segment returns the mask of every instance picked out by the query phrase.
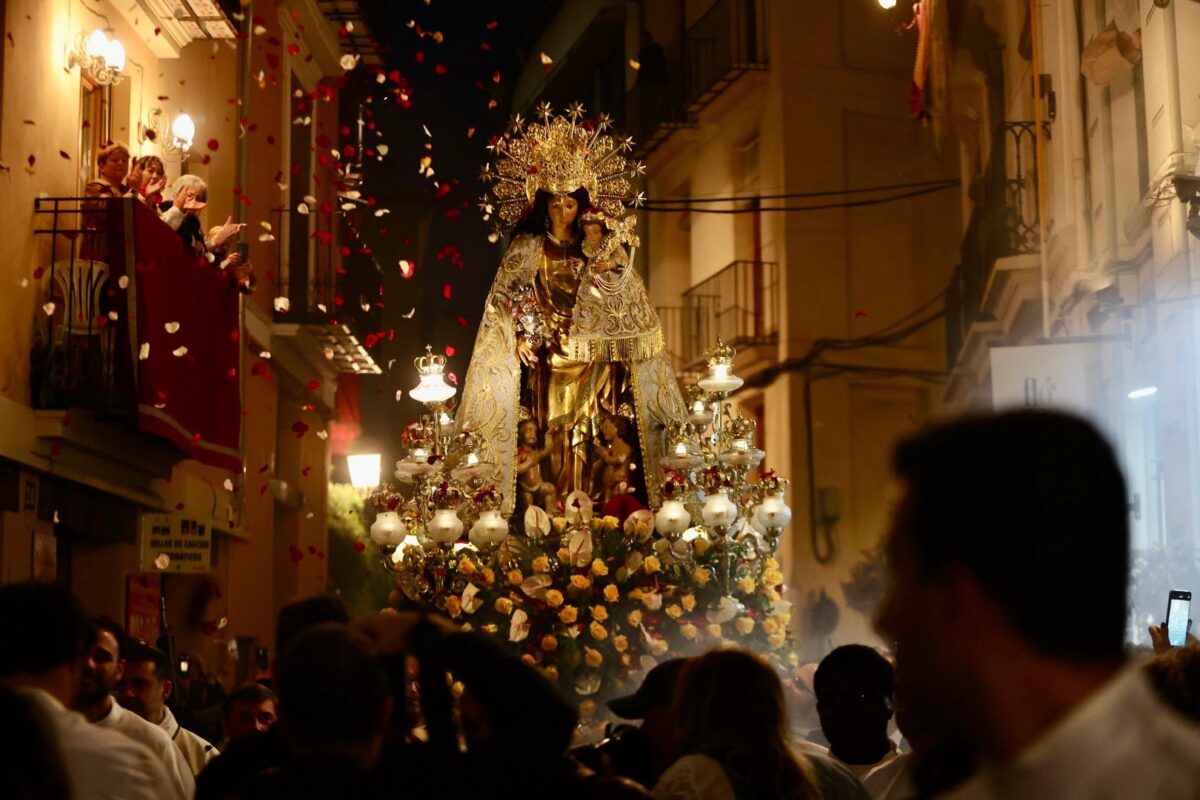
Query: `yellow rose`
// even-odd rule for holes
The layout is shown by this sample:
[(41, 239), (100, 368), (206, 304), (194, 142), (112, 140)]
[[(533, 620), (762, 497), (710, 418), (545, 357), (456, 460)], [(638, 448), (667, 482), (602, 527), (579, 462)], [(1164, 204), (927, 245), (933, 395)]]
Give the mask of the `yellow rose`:
[(599, 621), (593, 621), (589, 627), (589, 632), (592, 637), (598, 641), (604, 640), (608, 637), (608, 633), (604, 626)]
[(494, 623), (486, 623), (481, 628), (486, 634), (492, 635), (498, 632), (498, 626)]
[(559, 677), (558, 671), (556, 667), (552, 665), (546, 667), (543, 671), (546, 677), (552, 681), (557, 681)]
[(666, 609), (667, 615), (675, 619), (677, 619), (682, 616), (683, 612), (682, 608), (676, 604), (671, 604)]
[(633, 534), (640, 539), (645, 539), (651, 532), (650, 526), (646, 522), (638, 520), (633, 524)]
[(770, 586), (776, 586), (783, 583), (784, 577), (780, 571), (776, 570), (765, 570), (763, 574), (763, 584)]
[(747, 576), (738, 581), (737, 587), (740, 592), (748, 594), (753, 593), (756, 587), (756, 583), (752, 577)]
[(681, 601), (684, 611), (690, 613), (696, 608), (696, 600), (694, 596), (690, 594), (682, 596)]
[(687, 640), (695, 640), (699, 634), (698, 628), (694, 625), (689, 623), (682, 626), (681, 625), (680, 632)]
[(564, 601), (564, 595), (558, 590), (552, 589), (546, 592), (545, 601), (551, 608), (556, 608), (562, 605)]
[(790, 622), (791, 616), (790, 611), (780, 613), (775, 613), (774, 618), (781, 627), (787, 627)]
[(489, 567), (485, 567), (480, 573), (485, 584), (490, 585), (494, 583), (495, 579), (495, 573), (493, 569)]
[(536, 663), (534, 656), (527, 653), (520, 656), (523, 663), (529, 666), (534, 666)]
[(507, 578), (510, 583), (514, 585), (520, 585), (524, 579), (520, 570), (514, 569), (507, 574)]
[(553, 635), (545, 635), (540, 642), (541, 649), (547, 652), (556, 651), (558, 644), (557, 638)]
[(661, 568), (661, 564), (659, 560), (656, 556), (651, 555), (646, 557), (643, 562), (643, 568), (646, 573), (649, 574), (659, 571)]
[(456, 618), (460, 616), (462, 612), (462, 608), (461, 599), (456, 595), (450, 595), (446, 600), (446, 611), (452, 618)]
[(619, 661), (622, 666), (628, 668), (632, 667), (633, 661), (630, 653), (622, 653), (619, 657)]
[(608, 531), (616, 531), (620, 524), (620, 522), (617, 517), (609, 515), (605, 515), (602, 520), (603, 528)]
[(463, 573), (469, 575), (476, 573), (476, 566), (467, 558), (462, 558), (459, 563), (458, 570)]
[(720, 624), (714, 623), (710, 623), (707, 627), (708, 634), (714, 638), (722, 639), (723, 632)]
[(786, 637), (785, 633), (781, 631), (768, 637), (768, 644), (773, 649), (780, 649), (786, 644)]
[(736, 629), (743, 635), (749, 635), (753, 630), (755, 626), (755, 622), (752, 618), (746, 617), (740, 617), (736, 620), (735, 625)]
[(642, 622), (642, 612), (635, 609), (628, 614), (627, 619), (628, 622), (631, 626), (636, 627), (640, 626)]
[(555, 533), (561, 534), (564, 530), (566, 526), (566, 521), (565, 517), (560, 516), (552, 518), (552, 523)]
[(628, 640), (626, 636), (622, 635), (613, 637), (612, 642), (614, 648), (617, 653), (624, 653), (628, 648)]
[(598, 651), (589, 647), (584, 647), (584, 660), (589, 667), (598, 668), (603, 662), (602, 654)]
[(669, 647), (668, 643), (662, 639), (654, 639), (649, 642), (649, 649), (651, 654), (657, 656), (663, 655), (668, 651)]
[(509, 598), (501, 597), (495, 601), (494, 607), (496, 611), (504, 615), (507, 615), (512, 613), (514, 606), (513, 602)]
[(576, 622), (577, 618), (577, 610), (575, 606), (567, 605), (560, 610), (558, 615), (561, 622), (565, 624), (572, 624)]
[(637, 601), (641, 600), (643, 594), (642, 590), (638, 588), (634, 588), (627, 593), (627, 597), (631, 600)]
[(696, 555), (702, 555), (710, 548), (710, 541), (700, 535), (693, 542), (693, 547)]
[(570, 553), (569, 549), (565, 547), (558, 548), (557, 554), (560, 561), (564, 563), (570, 561)]
[(643, 606), (649, 610), (656, 610), (661, 607), (662, 600), (661, 595), (654, 593), (643, 593), (641, 600)]
[(591, 581), (587, 576), (576, 574), (577, 575), (572, 575), (570, 580), (571, 584), (575, 589), (582, 590), (589, 588), (591, 585)]
[(531, 566), (535, 573), (545, 573), (549, 571), (549, 561), (547, 556), (538, 556), (533, 561)]
[(602, 622), (608, 620), (608, 611), (604, 606), (600, 605), (592, 606), (591, 613), (593, 618)]
[(772, 618), (768, 618), (762, 622), (762, 627), (764, 632), (769, 635), (775, 633), (778, 629), (778, 624)]
[(768, 570), (774, 570), (778, 569), (779, 565), (777, 561), (774, 557), (767, 557), (764, 562), (764, 568)]
[(607, 575), (609, 571), (607, 566), (601, 559), (596, 559), (592, 562), (591, 569), (592, 574), (598, 577)]
[(619, 591), (615, 584), (609, 584), (604, 589), (603, 593), (604, 599), (608, 602), (616, 602), (619, 598)]
[(594, 715), (597, 705), (595, 701), (589, 699), (580, 703), (578, 707), (580, 715), (584, 717), (590, 717)]
[(692, 576), (694, 582), (699, 585), (702, 586), (706, 585), (710, 579), (710, 574), (704, 567), (696, 567)]

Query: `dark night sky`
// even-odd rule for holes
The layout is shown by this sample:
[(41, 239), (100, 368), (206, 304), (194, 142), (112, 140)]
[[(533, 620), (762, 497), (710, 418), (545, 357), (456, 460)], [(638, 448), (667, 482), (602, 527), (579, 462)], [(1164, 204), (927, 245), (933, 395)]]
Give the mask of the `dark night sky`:
[[(356, 226), (384, 274), (383, 332), (395, 331), (395, 340), (383, 340), (371, 350), (385, 375), (364, 379), (362, 396), (364, 444), (379, 446), (384, 454), (385, 479), (389, 479), (403, 425), (416, 419), (419, 406), (406, 398), (416, 380), (412, 360), (429, 342), (436, 352), (452, 352), (447, 369), (464, 379), (484, 298), (502, 254), (501, 245), (490, 243), (476, 204), (483, 187), (478, 180), (479, 168), (489, 159), (488, 138), (501, 132), (510, 115), (509, 94), (538, 21), (554, 0), (488, 3), (447, 0), (360, 0), (372, 34), (381, 45), (387, 82), (379, 85), (369, 68), (360, 67), (349, 88), (373, 99), (369, 106), (382, 139), (368, 132), (366, 144), (386, 143), (389, 151), (382, 162), (369, 161), (361, 192), (392, 212), (380, 218), (362, 214)], [(411, 89), (410, 108), (401, 108), (393, 91), (395, 70)], [(417, 174), (423, 155), (432, 156), (433, 179)], [(411, 280), (400, 276), (400, 258), (416, 264)], [(431, 35), (422, 36), (410, 21), (427, 34), (442, 33), (440, 45)], [(406, 395), (399, 404), (394, 398), (397, 388)], [(450, 186), (438, 192), (433, 181)]]

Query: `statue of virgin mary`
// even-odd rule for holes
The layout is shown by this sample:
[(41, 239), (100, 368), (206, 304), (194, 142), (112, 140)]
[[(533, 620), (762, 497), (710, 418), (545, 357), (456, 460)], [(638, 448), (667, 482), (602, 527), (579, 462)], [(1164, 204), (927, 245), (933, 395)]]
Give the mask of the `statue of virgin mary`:
[[(492, 184), (481, 205), (484, 215), (511, 238), (487, 298), (456, 420), (458, 431), (474, 431), (484, 442), (486, 460), (497, 465), (505, 514), (518, 506), (518, 470), (538, 469), (534, 485), (552, 484), (558, 499), (579, 490), (596, 499), (608, 499), (614, 488), (596, 486), (596, 462), (625, 452), (631, 460), (619, 473), (628, 480), (619, 490), (656, 505), (664, 431), (667, 422), (687, 417), (678, 384), (665, 352), (660, 322), (633, 267), (631, 251), (610, 267), (616, 274), (626, 270), (634, 280), (593, 280), (584, 251), (581, 221), (585, 213), (619, 221), (628, 206), (641, 202), (634, 185), (643, 168), (626, 157), (633, 143), (611, 137), (606, 116), (592, 123), (578, 104), (556, 117), (545, 103), (537, 110), (541, 121), (525, 124), (518, 116), (509, 132), (492, 146), (497, 162), (484, 168), (483, 178)], [(599, 319), (588, 318), (587, 347), (580, 347), (580, 326), (572, 324), (579, 293), (591, 291), (604, 302), (588, 304), (603, 309)], [(615, 430), (633, 439), (617, 446)]]

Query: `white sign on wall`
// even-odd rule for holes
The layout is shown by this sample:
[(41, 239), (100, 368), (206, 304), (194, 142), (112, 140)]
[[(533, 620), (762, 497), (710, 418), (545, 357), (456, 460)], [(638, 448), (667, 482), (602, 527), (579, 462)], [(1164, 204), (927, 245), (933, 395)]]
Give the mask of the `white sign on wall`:
[(990, 348), (993, 409), (997, 411), (1016, 408), (1043, 408), (1072, 412), (1095, 420), (1098, 409), (1094, 377), (1100, 368), (1100, 346), (1095, 343), (1068, 343)]

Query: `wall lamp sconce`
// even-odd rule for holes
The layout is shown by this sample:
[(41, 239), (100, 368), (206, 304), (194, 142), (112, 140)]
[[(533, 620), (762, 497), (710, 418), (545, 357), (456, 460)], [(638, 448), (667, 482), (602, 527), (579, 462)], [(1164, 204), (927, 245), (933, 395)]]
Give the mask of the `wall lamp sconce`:
[(194, 121), (187, 113), (181, 113), (168, 123), (168, 115), (161, 108), (153, 108), (148, 112), (147, 120), (142, 129), (142, 140), (151, 140), (160, 146), (164, 159), (171, 161), (178, 161), (186, 158), (194, 140), (196, 130)]
[(101, 29), (96, 29), (86, 36), (80, 33), (76, 40), (75, 45), (68, 55), (68, 67), (79, 66), (80, 70), (100, 85), (115, 86), (121, 82), (126, 62), (125, 48), (117, 38), (111, 38)]

